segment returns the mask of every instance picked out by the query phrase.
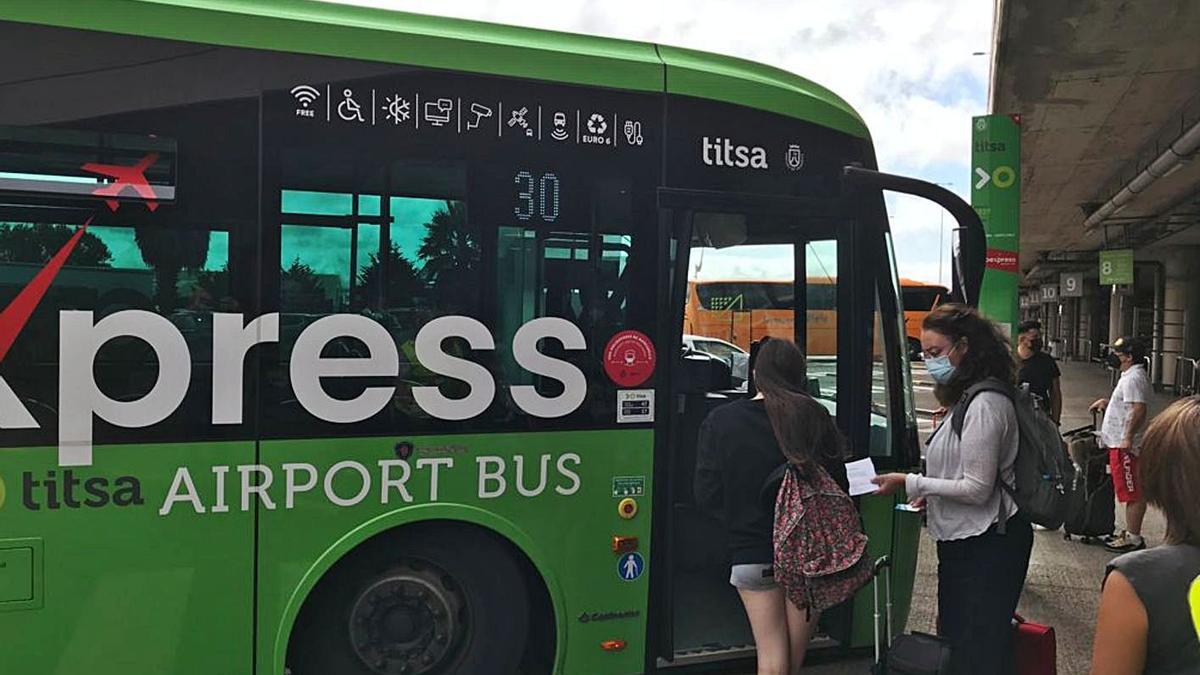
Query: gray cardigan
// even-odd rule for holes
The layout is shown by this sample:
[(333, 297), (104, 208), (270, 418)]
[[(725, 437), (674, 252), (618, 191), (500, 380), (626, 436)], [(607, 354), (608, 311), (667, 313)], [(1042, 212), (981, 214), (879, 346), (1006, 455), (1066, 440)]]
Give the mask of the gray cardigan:
[(957, 540), (981, 534), (998, 521), (1003, 499), (1007, 518), (1017, 511), (1016, 504), (995, 485), (998, 473), (1008, 485), (1014, 482), (1013, 466), (1018, 448), (1018, 422), (1012, 402), (1000, 392), (982, 392), (973, 399), (965, 414), (961, 438), (953, 432), (948, 414), (930, 439), (926, 460), (926, 475), (909, 474), (905, 480), (908, 498), (926, 497), (929, 533), (938, 541)]

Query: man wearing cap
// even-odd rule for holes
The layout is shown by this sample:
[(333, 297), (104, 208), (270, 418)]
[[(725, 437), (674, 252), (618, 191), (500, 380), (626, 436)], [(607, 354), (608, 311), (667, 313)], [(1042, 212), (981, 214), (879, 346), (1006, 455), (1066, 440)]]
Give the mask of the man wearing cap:
[(1146, 367), (1146, 354), (1144, 345), (1132, 337), (1121, 337), (1111, 345), (1107, 359), (1109, 365), (1122, 371), (1120, 377), (1109, 399), (1099, 399), (1091, 405), (1091, 411), (1104, 411), (1099, 440), (1108, 449), (1112, 479), (1118, 500), (1126, 505), (1126, 530), (1106, 541), (1105, 547), (1112, 552), (1127, 552), (1146, 548), (1141, 532), (1147, 505), (1141, 494), (1137, 468), (1137, 459), (1147, 418), (1147, 405), (1152, 389)]

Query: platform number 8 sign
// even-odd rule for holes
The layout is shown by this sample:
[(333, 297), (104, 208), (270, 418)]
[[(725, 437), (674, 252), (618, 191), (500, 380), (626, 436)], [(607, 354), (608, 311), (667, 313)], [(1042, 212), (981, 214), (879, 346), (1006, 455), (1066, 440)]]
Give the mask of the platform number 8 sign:
[(1134, 280), (1134, 258), (1132, 249), (1102, 250), (1099, 255), (1099, 280), (1101, 285), (1125, 285), (1132, 284)]

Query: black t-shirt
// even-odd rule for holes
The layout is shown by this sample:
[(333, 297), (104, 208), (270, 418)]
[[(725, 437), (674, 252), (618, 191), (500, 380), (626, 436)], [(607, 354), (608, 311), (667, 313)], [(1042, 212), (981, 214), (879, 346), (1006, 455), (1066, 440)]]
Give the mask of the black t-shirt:
[(1050, 403), (1050, 394), (1054, 379), (1060, 377), (1060, 371), (1055, 360), (1047, 353), (1040, 351), (1035, 353), (1028, 358), (1022, 360), (1018, 376), (1018, 384), (1024, 384), (1028, 383), (1030, 392), (1040, 398), (1044, 403), (1048, 412)]
[[(772, 430), (763, 400), (741, 400), (724, 405), (712, 411), (700, 428), (695, 483), (695, 501), (701, 510), (715, 515), (726, 525), (733, 564), (770, 564), (773, 560), (773, 534), (774, 500), (764, 495), (763, 488), (769, 476), (786, 461)], [(824, 463), (824, 467), (837, 482), (846, 488), (845, 466), (839, 457)]]

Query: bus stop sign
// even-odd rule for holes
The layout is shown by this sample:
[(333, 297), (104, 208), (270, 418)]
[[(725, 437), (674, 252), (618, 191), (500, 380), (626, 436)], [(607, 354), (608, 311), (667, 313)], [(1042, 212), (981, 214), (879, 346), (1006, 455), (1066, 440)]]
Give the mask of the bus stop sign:
[(1134, 282), (1133, 249), (1119, 249), (1113, 250), (1101, 251), (1099, 255), (1099, 276), (1101, 285), (1128, 285)]

